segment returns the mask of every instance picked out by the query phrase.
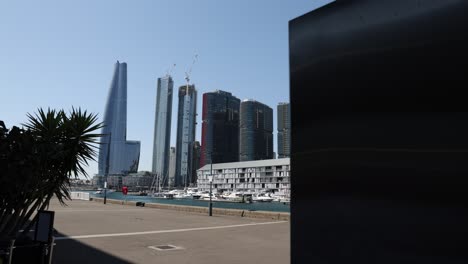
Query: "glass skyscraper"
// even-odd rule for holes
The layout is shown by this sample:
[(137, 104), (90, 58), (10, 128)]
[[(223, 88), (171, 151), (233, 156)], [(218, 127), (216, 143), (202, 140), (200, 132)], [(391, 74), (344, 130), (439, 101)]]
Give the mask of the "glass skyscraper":
[(172, 77), (168, 75), (162, 78), (158, 78), (155, 117), (153, 149), (152, 172), (161, 177), (162, 185), (167, 185), (168, 181), (168, 175), (170, 142), (172, 107), (173, 83)]
[(192, 168), (192, 173), (188, 183), (188, 185), (195, 185), (197, 182), (197, 171), (201, 166), (200, 167), (201, 149), (200, 143), (199, 141), (195, 141), (193, 145), (193, 149)]
[(169, 161), (168, 178), (169, 178), (168, 182), (168, 186), (170, 187), (174, 187), (175, 179), (176, 158), (176, 151), (175, 147), (170, 147), (169, 157)]
[(290, 157), (291, 132), (291, 124), (290, 107), (290, 103), (279, 103), (277, 107), (277, 128), (278, 132), (277, 136), (278, 144), (278, 158), (285, 158)]
[(126, 141), (127, 110), (127, 64), (116, 62), (114, 72), (110, 87), (107, 101), (105, 109), (104, 121), (103, 122), (104, 126), (101, 133), (104, 135), (100, 140), (98, 164), (98, 175), (102, 176), (107, 174), (116, 175), (121, 175), (133, 172), (137, 172), (138, 168), (140, 152), (140, 141)]
[(211, 163), (218, 163), (235, 162), (239, 161), (239, 122), (240, 100), (228, 92), (218, 90), (203, 94), (202, 130), (202, 137), (201, 166)]
[(175, 187), (189, 186), (190, 180), (192, 178), (193, 152), (195, 139), (196, 117), (196, 112), (197, 92), (194, 85), (184, 85), (179, 88), (178, 116), (176, 150), (176, 162)]
[(241, 102), (240, 109), (240, 127), (239, 160), (244, 161), (271, 159), (273, 158), (273, 109), (264, 104), (250, 99)]

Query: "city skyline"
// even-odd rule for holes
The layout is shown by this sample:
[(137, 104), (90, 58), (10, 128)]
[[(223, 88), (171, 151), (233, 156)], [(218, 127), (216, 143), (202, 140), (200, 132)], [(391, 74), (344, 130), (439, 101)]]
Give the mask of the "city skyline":
[[(279, 0), (250, 2), (246, 1), (226, 2), (221, 5), (215, 1), (187, 2), (161, 1), (140, 1), (136, 3), (124, 2), (117, 5), (107, 0), (96, 2), (92, 1), (68, 2), (47, 0), (29, 3), (30, 8), (24, 9), (22, 4), (14, 2), (0, 4), (0, 32), (3, 37), (0, 43), (0, 55), (4, 60), (0, 67), (0, 89), (10, 91), (3, 94), (0, 106), (1, 119), (8, 127), (19, 126), (26, 121), (26, 113), (33, 113), (40, 107), (68, 110), (75, 106), (97, 114), (100, 121), (104, 119), (104, 107), (109, 85), (109, 67), (118, 60), (127, 62), (131, 70), (128, 77), (128, 88), (127, 137), (141, 141), (139, 170), (151, 171), (154, 133), (154, 118), (156, 91), (155, 80), (169, 71), (173, 77), (175, 88), (185, 84), (185, 73), (192, 62), (194, 54), (199, 55), (190, 78), (201, 94), (218, 89), (231, 92), (241, 99), (253, 98), (273, 107), (279, 102), (289, 101), (288, 42), (288, 21), (332, 1), (297, 1), (286, 4)], [(91, 162), (86, 170), (91, 177), (98, 172), (98, 162)], [(171, 126), (171, 146), (176, 146), (176, 123), (173, 119)], [(201, 114), (197, 119), (196, 141), (201, 141)], [(173, 106), (172, 118), (177, 115), (177, 107)], [(197, 105), (197, 112), (202, 113), (200, 101)], [(128, 19), (114, 19), (124, 16)], [(276, 126), (273, 133), (276, 139)], [(161, 11), (155, 16), (155, 10)]]

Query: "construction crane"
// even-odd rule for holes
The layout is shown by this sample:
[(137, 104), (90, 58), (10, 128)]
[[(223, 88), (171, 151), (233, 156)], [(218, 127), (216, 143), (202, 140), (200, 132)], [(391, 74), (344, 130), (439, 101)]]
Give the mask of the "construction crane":
[(176, 66), (175, 62), (171, 67), (166, 70), (166, 75), (168, 76), (172, 76), (172, 74)]
[(197, 60), (198, 56), (198, 54), (195, 54), (194, 57), (192, 64), (187, 72), (185, 72), (185, 77), (186, 75), (185, 79), (187, 82), (187, 88), (190, 83), (190, 75), (192, 71), (193, 66)]

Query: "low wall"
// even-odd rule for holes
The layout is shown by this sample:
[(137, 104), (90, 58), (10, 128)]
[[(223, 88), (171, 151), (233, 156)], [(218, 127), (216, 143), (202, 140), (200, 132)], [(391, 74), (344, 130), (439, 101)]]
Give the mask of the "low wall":
[[(214, 208), (212, 210), (213, 215), (223, 215), (244, 217), (253, 218), (269, 219), (286, 221), (290, 221), (290, 213), (284, 212), (257, 211), (253, 211), (238, 209)], [(145, 203), (145, 207), (161, 209), (165, 209), (181, 211), (187, 212), (208, 214), (208, 207), (190, 206), (168, 204), (152, 203)], [(127, 201), (121, 200), (107, 199), (105, 203), (115, 204), (135, 206), (137, 201)], [(90, 198), (90, 200), (97, 202), (103, 203), (103, 198)]]
[(87, 192), (80, 192), (72, 191), (71, 193), (70, 191), (70, 196), (72, 200), (88, 200), (89, 202), (90, 198), (90, 194)]

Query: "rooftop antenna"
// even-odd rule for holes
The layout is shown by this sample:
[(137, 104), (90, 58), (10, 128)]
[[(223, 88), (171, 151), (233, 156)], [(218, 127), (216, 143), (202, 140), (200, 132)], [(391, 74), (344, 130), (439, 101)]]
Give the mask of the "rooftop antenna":
[(186, 75), (185, 79), (187, 82), (187, 86), (189, 85), (190, 81), (190, 75), (192, 71), (193, 66), (197, 60), (198, 56), (198, 54), (195, 54), (194, 57), (192, 64), (187, 72), (185, 72), (185, 77)]

